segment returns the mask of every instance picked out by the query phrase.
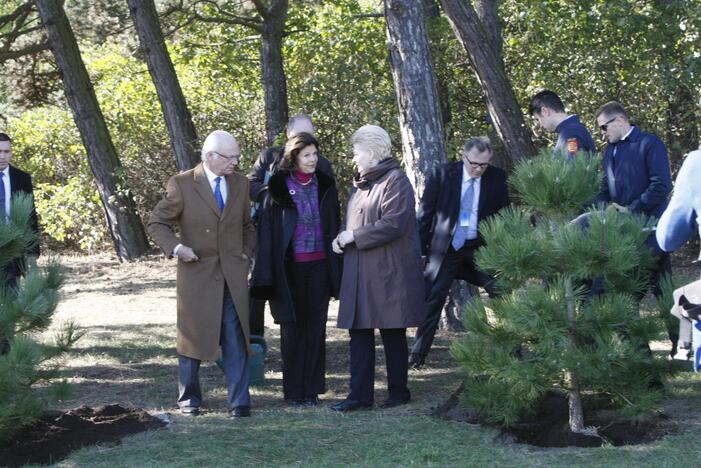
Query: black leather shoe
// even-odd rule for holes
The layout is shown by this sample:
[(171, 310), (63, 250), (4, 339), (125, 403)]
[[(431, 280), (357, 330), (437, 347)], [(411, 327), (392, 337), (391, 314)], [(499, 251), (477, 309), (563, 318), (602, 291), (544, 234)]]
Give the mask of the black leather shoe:
[(384, 409), (391, 408), (409, 403), (410, 399), (405, 399), (391, 398), (391, 397), (386, 400), (380, 405), (380, 408)]
[(250, 407), (248, 406), (236, 406), (231, 412), (231, 416), (235, 418), (250, 417), (251, 415)]
[(349, 412), (358, 410), (371, 408), (374, 405), (354, 400), (346, 399), (346, 400), (331, 406), (330, 410), (337, 412)]
[(409, 369), (412, 369), (417, 370), (421, 368), (425, 365), (425, 356), (423, 356), (419, 354), (411, 353), (409, 356), (408, 365)]
[(185, 406), (180, 408), (181, 415), (193, 417), (199, 415), (199, 408), (197, 407)]

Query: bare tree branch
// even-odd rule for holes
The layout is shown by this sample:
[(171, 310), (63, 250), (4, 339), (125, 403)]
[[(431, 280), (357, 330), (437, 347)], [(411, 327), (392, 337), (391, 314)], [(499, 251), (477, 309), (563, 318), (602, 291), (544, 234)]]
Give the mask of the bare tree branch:
[(34, 6), (32, 1), (28, 1), (17, 8), (11, 13), (0, 17), (0, 28), (5, 26), (10, 23), (13, 22), (22, 15), (26, 15), (32, 11)]
[(4, 51), (6, 50), (0, 51), (0, 64), (4, 62), (9, 60), (13, 60), (27, 55), (31, 55), (46, 50), (50, 48), (48, 42), (44, 42), (35, 44), (25, 47), (21, 49)]

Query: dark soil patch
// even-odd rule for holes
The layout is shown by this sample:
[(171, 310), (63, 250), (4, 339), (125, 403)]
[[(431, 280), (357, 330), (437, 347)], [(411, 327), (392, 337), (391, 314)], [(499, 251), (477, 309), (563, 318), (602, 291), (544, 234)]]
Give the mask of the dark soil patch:
[(151, 429), (159, 428), (165, 425), (163, 421), (139, 409), (127, 409), (117, 405), (109, 405), (95, 408), (84, 406), (63, 413), (57, 412), (49, 413), (34, 424), (21, 431), (8, 443), (0, 447), (0, 466), (19, 466), (30, 463), (39, 464), (54, 463), (66, 457), (73, 451), (85, 446), (100, 443), (108, 443), (119, 444), (122, 437)]
[[(591, 408), (587, 413), (591, 415), (591, 419), (585, 420), (585, 426), (597, 427), (600, 437), (574, 433), (569, 430), (568, 421), (568, 403), (565, 395), (549, 392), (542, 400), (534, 414), (521, 420), (510, 428), (501, 428), (500, 438), (505, 441), (521, 443), (542, 447), (599, 447), (605, 444), (617, 446), (649, 443), (673, 432), (673, 426), (665, 415), (659, 415), (648, 421), (613, 420), (606, 417), (612, 413)], [(448, 400), (433, 411), (433, 415), (444, 419), (476, 424), (489, 425), (476, 409), (466, 408), (460, 404), (459, 398), (463, 390), (462, 384)]]

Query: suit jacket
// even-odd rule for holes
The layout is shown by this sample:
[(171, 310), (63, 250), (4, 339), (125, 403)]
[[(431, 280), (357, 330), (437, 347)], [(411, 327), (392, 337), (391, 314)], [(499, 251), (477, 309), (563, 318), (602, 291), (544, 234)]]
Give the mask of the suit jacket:
[[(224, 211), (220, 213), (207, 177), (201, 163), (195, 168), (172, 177), (168, 183), (164, 197), (154, 209), (150, 217), (148, 226), (150, 234), (167, 255), (171, 256), (178, 243), (191, 247), (200, 260), (188, 263), (178, 260), (177, 273), (177, 350), (180, 355), (202, 360), (215, 360), (219, 355), (220, 329), (225, 283), (229, 288), (245, 338), (245, 343), (249, 343), (249, 313), (247, 279), (250, 260), (253, 256), (255, 244), (255, 230), (250, 216), (249, 183), (245, 176), (235, 173), (226, 177), (228, 195)], [(176, 224), (179, 229), (179, 239), (172, 229)]]
[[(463, 166), (463, 162), (456, 162), (439, 166), (429, 175), (420, 204), (418, 214), (419, 233), (421, 242), (422, 254), (427, 256), (428, 260), (424, 274), (426, 279), (433, 282), (439, 271), (451, 241), (454, 230), (459, 217)], [(478, 233), (480, 221), (495, 214), (509, 204), (509, 197), (505, 171), (490, 165), (481, 177), (478, 207)]]
[[(21, 193), (27, 194), (33, 196), (33, 186), (31, 176), (27, 173), (11, 165), (9, 166), (10, 188), (11, 192), (10, 195), (11, 199)], [(24, 270), (24, 259), (21, 258), (5, 267), (5, 273), (10, 277), (15, 277), (21, 275)], [(30, 228), (38, 235), (40, 234), (39, 230), (38, 219), (34, 203), (32, 203), (32, 212), (30, 220)], [(37, 256), (40, 254), (40, 248), (38, 240), (37, 242), (28, 253)]]

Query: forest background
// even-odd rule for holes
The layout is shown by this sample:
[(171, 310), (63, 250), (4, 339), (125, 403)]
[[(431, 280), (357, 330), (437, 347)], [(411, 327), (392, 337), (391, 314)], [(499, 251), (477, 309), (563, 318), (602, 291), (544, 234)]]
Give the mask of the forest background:
[[(200, 142), (213, 129), (227, 129), (241, 141), (244, 156), (240, 169), (246, 172), (261, 150), (282, 137), (266, 102), (265, 73), (271, 21), (277, 23), (284, 81), (285, 116), (278, 110), (277, 120), (300, 112), (310, 114), (317, 127), (322, 151), (335, 165), (343, 192), (349, 188), (352, 171), (348, 138), (357, 127), (366, 123), (380, 124), (390, 132), (399, 155), (402, 151), (402, 122), (393, 77), (394, 63), (388, 50), (388, 10), (399, 4), (421, 4), (439, 105), (446, 150), (435, 160), (456, 159), (465, 138), (486, 133), (496, 142), (499, 164), (508, 168), (515, 160), (487, 110), (491, 98), (479, 76), (482, 65), (468, 48), (487, 48), (497, 58), (522, 114), (515, 120), (535, 149), (552, 143), (552, 135), (545, 134), (525, 115), (530, 95), (546, 87), (561, 95), (570, 113), (577, 113), (592, 131), (595, 108), (611, 99), (622, 102), (638, 126), (661, 137), (667, 146), (675, 172), (685, 153), (699, 145), (699, 77), (701, 73), (701, 2), (660, 0), (479, 0), (471, 2), (419, 0), (407, 2), (367, 0), (221, 1), (155, 0), (165, 41)], [(105, 212), (84, 145), (69, 107), (59, 71), (35, 5), (50, 3), (63, 5), (121, 165), (114, 173), (117, 192), (132, 199), (139, 218), (144, 221), (159, 198), (167, 178), (179, 171), (161, 108), (130, 13), (130, 5), (149, 3), (138, 0), (68, 0), (64, 2), (7, 0), (0, 7), (0, 129), (13, 137), (14, 164), (33, 174), (36, 200), (45, 242), (54, 249), (94, 252), (111, 247)], [(453, 32), (443, 9), (461, 3), (478, 12), (484, 42), (467, 46)]]

